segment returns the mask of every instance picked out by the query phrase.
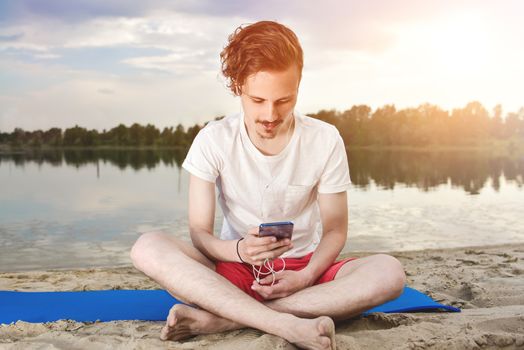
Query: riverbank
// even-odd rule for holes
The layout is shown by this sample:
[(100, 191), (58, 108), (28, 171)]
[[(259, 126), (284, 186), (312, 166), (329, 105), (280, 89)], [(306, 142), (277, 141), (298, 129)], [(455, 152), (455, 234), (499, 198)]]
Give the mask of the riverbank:
[[(508, 139), (489, 139), (468, 143), (452, 145), (437, 145), (416, 146), (394, 145), (346, 145), (347, 151), (359, 151), (363, 150), (374, 151), (399, 151), (422, 152), (437, 152), (462, 151), (483, 152), (490, 155), (524, 155), (524, 138), (520, 137), (513, 137)], [(190, 147), (178, 146), (152, 145), (148, 146), (143, 145), (137, 146), (109, 145), (96, 145), (90, 146), (86, 145), (72, 146), (55, 146), (45, 145), (35, 146), (23, 145), (14, 147), (9, 144), (0, 143), (0, 153), (10, 154), (15, 153), (25, 153), (39, 151), (68, 151), (75, 150), (79, 151), (88, 150), (107, 150), (126, 151), (143, 150), (162, 151), (166, 150), (187, 151)]]
[(379, 151), (402, 152), (463, 152), (461, 151), (482, 153), (491, 156), (520, 156), (524, 155), (524, 138), (519, 138), (515, 137), (510, 139), (493, 139), (487, 140), (473, 144), (455, 145), (441, 145), (415, 146), (410, 146), (392, 145), (388, 146), (380, 145), (358, 146), (346, 146), (347, 151)]
[[(391, 253), (403, 263), (408, 277), (408, 285), (430, 295), (437, 301), (462, 308), (462, 313), (424, 313), (378, 314), (338, 323), (336, 340), (339, 349), (524, 349), (524, 243), (495, 246), (431, 250)], [(158, 337), (163, 322), (124, 321), (101, 323), (82, 323), (70, 321), (60, 321), (44, 324), (33, 324), (22, 322), (0, 326), (0, 349), (58, 349), (81, 348), (111, 349), (152, 348), (189, 349), (202, 348), (225, 349), (293, 349), (294, 347), (277, 337), (248, 329), (192, 338), (184, 342), (162, 342)], [(131, 267), (59, 270), (5, 273), (0, 273), (0, 290), (42, 291), (57, 290), (142, 289), (157, 289), (158, 285)], [(366, 256), (365, 252), (351, 256)]]

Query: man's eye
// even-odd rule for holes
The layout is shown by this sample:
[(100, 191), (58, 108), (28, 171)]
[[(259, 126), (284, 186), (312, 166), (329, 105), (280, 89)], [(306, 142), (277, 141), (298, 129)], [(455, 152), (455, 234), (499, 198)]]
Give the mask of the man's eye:
[(262, 100), (253, 100), (253, 102), (259, 104), (263, 102)]

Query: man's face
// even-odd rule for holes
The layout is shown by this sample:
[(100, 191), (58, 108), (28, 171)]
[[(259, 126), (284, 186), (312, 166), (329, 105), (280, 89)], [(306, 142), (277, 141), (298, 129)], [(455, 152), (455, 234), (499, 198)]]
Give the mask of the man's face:
[(292, 121), (292, 114), (297, 101), (298, 89), (300, 81), (300, 75), (297, 66), (293, 66), (283, 71), (260, 71), (248, 77), (242, 87), (241, 101), (245, 116), (245, 122), (250, 136), (254, 133), (263, 139), (272, 139), (279, 134), (286, 133)]

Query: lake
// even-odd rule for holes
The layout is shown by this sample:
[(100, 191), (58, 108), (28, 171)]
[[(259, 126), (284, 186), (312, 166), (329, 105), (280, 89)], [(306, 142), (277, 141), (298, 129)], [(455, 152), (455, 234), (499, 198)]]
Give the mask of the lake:
[[(64, 150), (35, 151), (20, 153), (0, 153), (0, 271), (18, 271), (25, 270), (129, 265), (129, 249), (140, 234), (151, 230), (162, 229), (188, 241), (187, 215), (188, 173), (180, 167), (185, 155), (183, 150)], [(524, 157), (520, 155), (495, 156), (476, 151), (374, 151), (357, 150), (348, 152), (352, 185), (348, 194), (350, 229), (344, 252), (358, 251), (381, 252), (498, 244), (524, 241)], [(219, 210), (216, 216), (215, 233), (220, 229), (222, 220)]]

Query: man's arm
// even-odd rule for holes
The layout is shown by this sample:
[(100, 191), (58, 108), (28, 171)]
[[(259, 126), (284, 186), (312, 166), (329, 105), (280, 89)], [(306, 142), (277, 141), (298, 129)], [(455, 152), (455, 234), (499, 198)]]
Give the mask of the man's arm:
[[(191, 174), (189, 184), (189, 225), (190, 235), (194, 246), (210, 259), (214, 261), (227, 261), (240, 262), (237, 252), (237, 240), (222, 240), (214, 236), (213, 231), (215, 212), (215, 184), (204, 180)], [(293, 247), (289, 240), (278, 241), (273, 237), (258, 237), (258, 228), (254, 228), (248, 232), (246, 238), (239, 243), (239, 253), (242, 257), (243, 261), (256, 265), (262, 265), (265, 258), (275, 258)]]
[(189, 181), (189, 203), (188, 207), (189, 225), (190, 234), (193, 245), (210, 259), (216, 261), (238, 261), (236, 250), (236, 240), (223, 240), (216, 238), (213, 234), (215, 211), (215, 184), (204, 180), (191, 174)]
[(321, 275), (336, 259), (345, 244), (347, 238), (348, 224), (348, 216), (347, 193), (345, 190), (344, 192), (328, 194), (320, 194), (318, 199), (323, 232), (322, 238), (309, 263), (303, 271), (306, 275), (308, 279), (309, 285), (312, 285)]
[(323, 236), (308, 265), (303, 269), (299, 271), (284, 271), (274, 276), (278, 282), (271, 287), (273, 276), (266, 277), (258, 283), (254, 282), (254, 286), (252, 288), (266, 299), (272, 299), (284, 297), (296, 292), (313, 284), (321, 275), (334, 261), (344, 246), (347, 237), (348, 219), (347, 193), (344, 192), (329, 194), (319, 194), (319, 202), (320, 214), (323, 227)]

